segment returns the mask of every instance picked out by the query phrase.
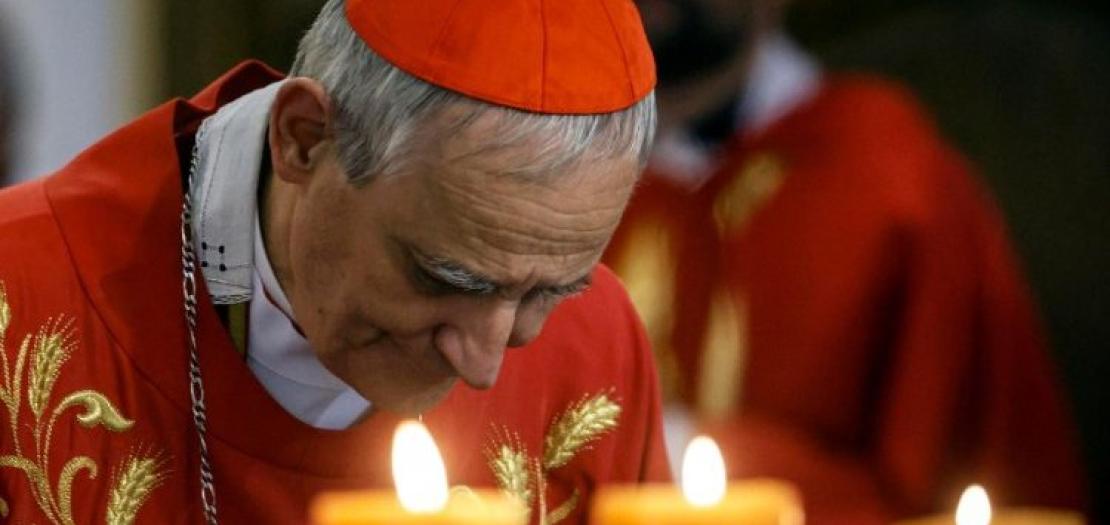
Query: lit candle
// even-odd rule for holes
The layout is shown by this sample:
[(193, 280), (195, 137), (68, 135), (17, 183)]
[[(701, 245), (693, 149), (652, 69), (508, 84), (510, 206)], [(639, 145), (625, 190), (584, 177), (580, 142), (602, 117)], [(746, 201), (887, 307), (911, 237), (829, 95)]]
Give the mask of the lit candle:
[(592, 512), (593, 523), (600, 525), (713, 525), (717, 524), (768, 525), (801, 525), (804, 520), (797, 493), (788, 483), (774, 480), (750, 480), (728, 484), (724, 462), (717, 444), (709, 438), (702, 436), (691, 441), (684, 453), (681, 476), (681, 490), (671, 485), (658, 485), (603, 487), (598, 492)]
[(1076, 512), (1048, 509), (1020, 508), (993, 510), (986, 490), (979, 485), (970, 485), (963, 493), (959, 500), (954, 519), (951, 514), (942, 515), (899, 522), (895, 525), (951, 525), (954, 521), (955, 525), (1084, 525), (1084, 519)]
[(991, 506), (986, 491), (979, 485), (972, 485), (967, 488), (962, 495), (957, 506), (955, 519), (956, 525), (990, 525), (991, 521)]
[(415, 421), (406, 421), (399, 425), (394, 435), (392, 454), (392, 468), (396, 491), (364, 491), (324, 494), (314, 502), (310, 513), (313, 524), (318, 525), (524, 525), (527, 516), (526, 509), (519, 501), (501, 491), (458, 488), (449, 490), (443, 461), (432, 437), (423, 424)]

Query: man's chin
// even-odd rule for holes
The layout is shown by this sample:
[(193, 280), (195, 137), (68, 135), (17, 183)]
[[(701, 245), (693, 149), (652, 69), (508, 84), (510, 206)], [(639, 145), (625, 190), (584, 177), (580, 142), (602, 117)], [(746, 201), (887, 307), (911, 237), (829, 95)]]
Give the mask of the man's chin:
[(361, 394), (370, 400), (375, 409), (379, 409), (402, 416), (417, 416), (434, 408), (445, 399), (457, 382), (457, 378), (451, 378), (416, 392), (409, 391), (405, 393), (399, 392), (374, 396), (365, 392)]

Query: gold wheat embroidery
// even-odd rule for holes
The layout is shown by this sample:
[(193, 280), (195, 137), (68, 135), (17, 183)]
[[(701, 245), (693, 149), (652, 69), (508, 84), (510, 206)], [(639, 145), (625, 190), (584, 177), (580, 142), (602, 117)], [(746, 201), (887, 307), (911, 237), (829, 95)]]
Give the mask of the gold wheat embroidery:
[(533, 503), (534, 496), (530, 471), (530, 458), (519, 438), (506, 428), (502, 428), (497, 431), (498, 436), (491, 447), (486, 452), (488, 463), (500, 488), (514, 496), (530, 509)]
[(618, 425), (621, 408), (606, 392), (586, 397), (572, 405), (554, 421), (545, 436), (542, 458), (529, 455), (519, 436), (506, 428), (496, 428), (493, 443), (486, 451), (488, 464), (499, 487), (518, 498), (530, 509), (536, 508), (540, 525), (555, 525), (565, 520), (576, 509), (580, 499), (579, 491), (575, 489), (569, 498), (549, 513), (546, 496), (546, 475), (552, 471), (565, 466), (593, 443)]
[(564, 466), (584, 448), (610, 430), (616, 427), (621, 408), (604, 393), (578, 402), (566, 411), (553, 425), (546, 436), (544, 447), (544, 466), (546, 470), (552, 470)]
[[(7, 410), (14, 454), (0, 455), (0, 467), (22, 471), (30, 481), (32, 498), (48, 520), (55, 525), (74, 525), (72, 506), (72, 485), (80, 473), (90, 480), (97, 479), (99, 467), (93, 459), (86, 456), (72, 457), (63, 464), (55, 486), (50, 479), (50, 452), (55, 425), (64, 412), (74, 408), (79, 409), (75, 419), (80, 426), (87, 428), (101, 427), (116, 433), (126, 432), (135, 423), (124, 417), (107, 397), (93, 390), (80, 390), (67, 395), (50, 410), (50, 403), (55, 385), (64, 365), (76, 349), (73, 319), (49, 318), (35, 333), (24, 336), (12, 364), (5, 348), (5, 339), (11, 323), (12, 311), (4, 285), (0, 281), (0, 401)], [(167, 462), (159, 457), (141, 457), (133, 455), (119, 466), (106, 517), (108, 524), (130, 524), (150, 494), (165, 478), (164, 467)], [(25, 448), (18, 431), (21, 405), (23, 401), (25, 368), (27, 384), (27, 403), (33, 417), (31, 424), (32, 438), (29, 449)], [(0, 518), (10, 513), (9, 503), (0, 497)]]
[(74, 348), (72, 321), (51, 318), (39, 331), (32, 346), (28, 404), (36, 418), (41, 418), (62, 366), (70, 357)]
[(133, 523), (137, 514), (152, 492), (166, 479), (164, 458), (158, 456), (142, 455), (133, 455), (125, 461), (123, 465), (115, 474), (109, 499), (106, 516), (106, 525), (129, 525)]

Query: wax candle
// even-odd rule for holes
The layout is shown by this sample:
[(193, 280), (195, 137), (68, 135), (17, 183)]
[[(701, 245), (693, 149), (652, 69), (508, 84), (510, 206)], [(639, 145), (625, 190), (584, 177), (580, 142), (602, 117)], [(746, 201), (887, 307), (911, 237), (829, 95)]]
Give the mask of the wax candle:
[(1068, 511), (1049, 509), (1025, 508), (992, 509), (986, 490), (978, 485), (972, 485), (965, 490), (958, 503), (955, 515), (948, 514), (901, 521), (895, 525), (1069, 525), (1084, 525), (1084, 519), (1080, 514)]
[(751, 480), (728, 483), (724, 463), (718, 448), (710, 438), (700, 436), (689, 443), (684, 455), (680, 487), (658, 484), (638, 486), (602, 487), (597, 494), (592, 511), (593, 524), (602, 525), (715, 525), (719, 524), (740, 525), (800, 525), (804, 522), (800, 499), (795, 489), (786, 482), (767, 479)]
[(423, 424), (415, 421), (407, 421), (400, 424), (394, 436), (392, 455), (392, 468), (396, 491), (359, 491), (325, 494), (315, 501), (310, 511), (312, 523), (319, 525), (524, 525), (527, 516), (526, 509), (519, 501), (500, 491), (486, 490), (473, 490), (461, 487), (449, 490), (443, 461), (433, 439)]
[(526, 519), (521, 504), (511, 497), (499, 491), (487, 490), (464, 490), (451, 490), (444, 507), (427, 512), (414, 512), (403, 507), (393, 491), (366, 491), (325, 494), (318, 499), (312, 510), (312, 523), (319, 525), (525, 525)]

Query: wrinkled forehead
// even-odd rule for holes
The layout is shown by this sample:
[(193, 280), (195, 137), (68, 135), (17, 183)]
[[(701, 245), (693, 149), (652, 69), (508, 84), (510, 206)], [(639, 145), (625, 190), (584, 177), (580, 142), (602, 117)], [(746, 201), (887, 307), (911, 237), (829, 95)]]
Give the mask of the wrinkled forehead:
[(521, 162), (537, 156), (530, 142), (493, 148), (476, 146), (471, 141), (481, 140), (483, 127), (476, 125), (442, 143), (441, 154), (433, 156), (407, 175), (418, 197), (413, 220), (405, 226), (426, 255), (458, 261), (467, 267), (505, 282), (523, 282), (531, 276), (550, 282), (557, 282), (584, 273), (595, 264), (617, 224), (637, 179), (639, 168), (637, 161), (622, 158), (570, 164), (555, 172), (520, 174)]

